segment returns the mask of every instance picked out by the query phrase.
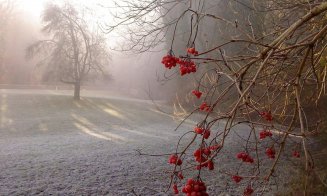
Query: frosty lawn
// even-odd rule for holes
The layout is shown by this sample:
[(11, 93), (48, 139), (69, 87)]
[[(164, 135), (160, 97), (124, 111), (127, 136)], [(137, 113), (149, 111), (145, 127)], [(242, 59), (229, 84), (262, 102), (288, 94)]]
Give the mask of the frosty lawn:
[[(1, 90), (0, 97), (1, 110), (0, 123), (0, 195), (116, 195), (133, 195), (132, 190), (139, 194), (146, 195), (166, 195), (158, 192), (164, 191), (169, 181), (169, 176), (167, 160), (169, 156), (159, 157), (139, 156), (134, 149), (140, 149), (151, 154), (173, 152), (180, 132), (173, 131), (178, 122), (173, 121), (171, 116), (157, 112), (151, 101), (144, 101), (119, 97), (109, 97), (103, 98), (87, 97), (77, 102), (72, 100), (71, 96), (67, 96), (66, 92), (27, 90)], [(231, 193), (236, 192), (229, 185), (220, 181), (225, 176), (221, 178), (210, 179), (218, 195), (223, 192)], [(188, 121), (179, 131), (192, 130), (195, 122)], [(223, 157), (224, 163), (228, 164), (228, 160), (236, 157)], [(225, 167), (223, 163), (217, 164), (217, 171)], [(211, 192), (213, 187), (208, 187)], [(166, 105), (164, 109), (170, 109)]]

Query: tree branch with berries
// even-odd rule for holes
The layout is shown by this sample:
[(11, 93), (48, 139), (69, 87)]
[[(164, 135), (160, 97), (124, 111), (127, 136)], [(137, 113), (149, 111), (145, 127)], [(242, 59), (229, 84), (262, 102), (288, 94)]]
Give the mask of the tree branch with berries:
[[(239, 166), (236, 171), (222, 171), (221, 175), (229, 175), (231, 181), (237, 186), (242, 182), (245, 186), (242, 194), (264, 193), (264, 188), (275, 175), (282, 156), (287, 156), (304, 163), (305, 173), (309, 176), (313, 168), (313, 162), (309, 151), (308, 138), (319, 131), (323, 122), (319, 109), (319, 101), (325, 96), (327, 69), (326, 61), (327, 33), (327, 2), (316, 0), (302, 3), (289, 0), (273, 1), (245, 1), (244, 5), (234, 0), (235, 9), (247, 7), (249, 17), (241, 17), (233, 21), (231, 16), (224, 17), (211, 12), (210, 6), (220, 5), (212, 1), (193, 0), (189, 1), (142, 1), (125, 2), (125, 8), (129, 7), (119, 25), (129, 25), (131, 21), (136, 21), (140, 24), (150, 24), (151, 31), (132, 35), (134, 43), (142, 43), (142, 49), (154, 47), (162, 39), (167, 45), (167, 53), (161, 61), (172, 80), (177, 77), (185, 78), (188, 83), (197, 85), (184, 96), (191, 97), (193, 107), (186, 118), (199, 113), (202, 117), (194, 127), (179, 138), (176, 151), (170, 154), (168, 162), (171, 166), (170, 188), (176, 194), (182, 193), (186, 195), (208, 195), (207, 186), (203, 177), (204, 172), (215, 170), (219, 164), (217, 160), (224, 149), (229, 148), (227, 140), (234, 134), (240, 137), (242, 150), (231, 155)], [(240, 125), (248, 126), (250, 131), (241, 133), (236, 127)], [(304, 182), (303, 194), (307, 195), (307, 178)], [(153, 14), (153, 21), (144, 18), (148, 14)], [(211, 31), (206, 28), (208, 24), (213, 25)], [(307, 113), (316, 117), (309, 120)], [(251, 13), (259, 18), (250, 18)], [(314, 107), (315, 111), (306, 109)], [(146, 37), (149, 42), (144, 43)], [(217, 36), (220, 40), (216, 41)]]

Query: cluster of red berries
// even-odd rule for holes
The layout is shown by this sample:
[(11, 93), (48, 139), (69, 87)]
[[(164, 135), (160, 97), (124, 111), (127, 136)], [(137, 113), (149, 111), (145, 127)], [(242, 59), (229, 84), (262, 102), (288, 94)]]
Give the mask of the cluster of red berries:
[(189, 179), (188, 178), (187, 183), (182, 189), (183, 194), (184, 193), (188, 196), (206, 196), (210, 195), (206, 192), (206, 190), (207, 189), (205, 183), (199, 180)]
[(198, 52), (198, 50), (197, 52), (193, 46), (192, 48), (188, 48), (187, 51), (187, 53), (197, 56), (196, 55), (200, 54)]
[(253, 163), (254, 161), (254, 159), (248, 154), (244, 152), (241, 152), (237, 154), (237, 158), (242, 160), (244, 162)]
[(195, 127), (194, 130), (195, 133), (203, 135), (204, 140), (205, 139), (208, 139), (210, 136), (210, 132), (211, 134), (210, 130), (199, 127)]
[(260, 134), (259, 137), (261, 139), (263, 139), (267, 137), (272, 137), (272, 133), (271, 132), (267, 130), (264, 130), (259, 133)]
[(162, 58), (162, 59), (161, 63), (165, 65), (166, 68), (170, 69), (178, 64), (180, 65), (180, 73), (182, 77), (183, 75), (196, 72), (197, 70), (195, 63), (189, 59), (184, 60), (180, 58), (178, 58), (170, 54), (167, 55)]
[(201, 92), (197, 90), (193, 90), (192, 93), (193, 94), (199, 99), (202, 95), (202, 92)]
[(266, 112), (262, 112), (260, 113), (261, 117), (265, 119), (265, 120), (270, 122), (274, 119), (273, 118), (270, 111)]
[(200, 105), (199, 109), (202, 111), (210, 112), (212, 110), (210, 106), (205, 102), (204, 102)]
[(249, 196), (253, 194), (252, 193), (255, 191), (251, 188), (253, 187), (248, 186), (244, 191), (243, 195), (245, 196)]
[(241, 176), (235, 175), (233, 176), (232, 177), (233, 181), (236, 181), (234, 182), (239, 183), (243, 178)]
[(165, 56), (164, 56), (161, 62), (163, 63), (161, 64), (164, 64), (166, 68), (171, 69), (171, 68), (176, 66), (178, 60), (179, 59), (171, 55), (167, 55)]
[(293, 151), (292, 155), (294, 156), (292, 157), (300, 158), (300, 153), (297, 151)]
[(195, 150), (195, 152), (193, 154), (195, 158), (196, 161), (201, 164), (196, 166), (196, 169), (199, 170), (203, 167), (208, 167), (209, 170), (213, 170), (214, 168), (214, 164), (212, 160), (208, 160), (209, 157), (211, 153), (211, 147), (207, 147), (209, 148), (199, 149)]
[(275, 157), (275, 153), (276, 153), (274, 149), (272, 148), (267, 148), (266, 150), (266, 154), (269, 158), (274, 159)]
[(168, 162), (170, 163), (168, 164), (181, 165), (182, 165), (182, 161), (176, 154), (172, 154), (174, 155), (171, 155)]
[(186, 60), (178, 59), (177, 63), (180, 64), (180, 72), (181, 76), (185, 75), (186, 74), (195, 73), (197, 71), (196, 66), (194, 62), (190, 60)]

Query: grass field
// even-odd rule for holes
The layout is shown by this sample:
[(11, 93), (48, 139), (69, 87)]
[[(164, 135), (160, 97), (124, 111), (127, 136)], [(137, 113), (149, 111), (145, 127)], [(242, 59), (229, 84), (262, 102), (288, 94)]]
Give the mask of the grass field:
[[(169, 180), (167, 156), (160, 157), (140, 156), (135, 152), (136, 148), (152, 154), (158, 154), (172, 152), (181, 133), (193, 129), (196, 121), (189, 120), (176, 133), (172, 130), (179, 124), (169, 115), (158, 112), (150, 101), (141, 100), (92, 92), (83, 92), (84, 98), (80, 101), (73, 101), (69, 91), (27, 90), (0, 90), (0, 103), (1, 107), (0, 120), (0, 195), (133, 195), (132, 190), (141, 195), (165, 195), (164, 191)], [(218, 157), (216, 169), (217, 173), (206, 179), (209, 191), (212, 195), (239, 194), (228, 176), (218, 175), (219, 171), (238, 168), (237, 164), (233, 165), (235, 159), (234, 155), (240, 148), (237, 141), (239, 138), (235, 136), (229, 142), (229, 148)], [(241, 191), (247, 184), (240, 184)], [(171, 109), (167, 106), (163, 106), (166, 111)]]

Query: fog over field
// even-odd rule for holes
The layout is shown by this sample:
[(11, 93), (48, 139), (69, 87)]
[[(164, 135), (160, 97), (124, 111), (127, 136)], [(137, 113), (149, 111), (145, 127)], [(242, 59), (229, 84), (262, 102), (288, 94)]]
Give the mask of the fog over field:
[(0, 196), (40, 195), (149, 196), (190, 196), (317, 195), (326, 195), (327, 191), (327, 90), (327, 2), (323, 0), (106, 0), (0, 0)]

